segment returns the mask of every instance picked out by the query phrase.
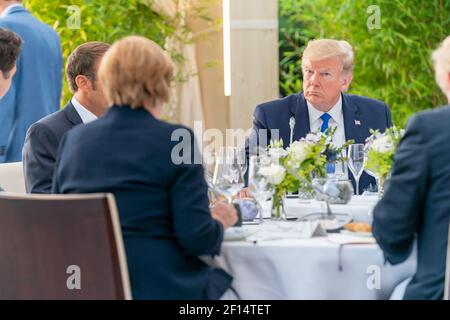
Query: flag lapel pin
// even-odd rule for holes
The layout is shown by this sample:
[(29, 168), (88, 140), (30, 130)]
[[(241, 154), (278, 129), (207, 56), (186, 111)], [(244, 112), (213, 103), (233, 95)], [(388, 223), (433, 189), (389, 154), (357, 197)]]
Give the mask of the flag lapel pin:
[(360, 126), (361, 124), (360, 120), (355, 120), (355, 125)]

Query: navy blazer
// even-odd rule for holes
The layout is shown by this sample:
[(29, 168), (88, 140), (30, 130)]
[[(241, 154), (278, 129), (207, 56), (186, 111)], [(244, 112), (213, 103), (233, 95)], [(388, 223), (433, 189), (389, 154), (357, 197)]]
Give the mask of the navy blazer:
[(373, 217), (373, 233), (378, 243), (383, 250), (387, 260), (393, 264), (400, 263), (408, 258), (412, 250), (414, 242), (417, 236), (418, 260), (416, 273), (406, 289), (404, 299), (442, 299), (444, 292), (446, 258), (450, 216), (450, 106), (431, 111), (419, 113), (410, 120), (404, 136), (395, 155), (391, 178), (387, 182), (384, 196), (374, 208)]
[(57, 111), (60, 107), (62, 84), (62, 72), (63, 64), (61, 48), (58, 34), (49, 26), (40, 21), (22, 6), (11, 8), (4, 18), (0, 18), (0, 27), (16, 32), (23, 39), (22, 51), (17, 61), (17, 72), (13, 78), (11, 88), (0, 102), (0, 117), (1, 121), (0, 132), (0, 163), (22, 161), (22, 150), (27, 130), (32, 124), (45, 116)]
[[(286, 97), (258, 105), (254, 111), (253, 122), (253, 130), (246, 144), (247, 153), (250, 154), (254, 153), (253, 147), (259, 144), (259, 139), (264, 138), (268, 143), (273, 138), (282, 138), (285, 148), (289, 147), (290, 135), (290, 129), (289, 122), (291, 117), (295, 117), (295, 124), (293, 138), (293, 142), (304, 137), (310, 132), (310, 128), (308, 108), (303, 93), (289, 95)], [(365, 141), (370, 135), (369, 129), (378, 129), (382, 132), (392, 125), (391, 120), (391, 114), (387, 105), (383, 102), (373, 99), (356, 95), (342, 94), (342, 107), (344, 122), (345, 136), (346, 140), (352, 139), (357, 143), (365, 143)], [(360, 179), (360, 193), (371, 184), (375, 184), (375, 179), (364, 172)], [(279, 129), (279, 137), (273, 137), (270, 131), (272, 129)], [(349, 172), (349, 175), (355, 187), (353, 175)], [(266, 129), (266, 134), (259, 130), (262, 129)], [(261, 145), (264, 145), (264, 141), (262, 141)]]
[(231, 277), (222, 270), (209, 267), (199, 259), (198, 255), (216, 255), (220, 253), (224, 230), (222, 224), (211, 217), (203, 166), (199, 164), (189, 163), (175, 164), (172, 160), (172, 150), (178, 150), (178, 133), (184, 134), (184, 141), (191, 150), (184, 150), (183, 157), (201, 159), (195, 149), (193, 132), (187, 128), (158, 120), (142, 107), (134, 110), (127, 106), (113, 106), (99, 119), (85, 125), (75, 127), (66, 134), (61, 143), (55, 171), (53, 191), (57, 193), (78, 193), (113, 192), (117, 202), (128, 262), (132, 292), (134, 299), (219, 299), (230, 286)]
[(53, 173), (57, 155), (59, 144), (64, 134), (75, 126), (82, 123), (82, 119), (70, 101), (65, 108), (45, 117), (32, 125), (28, 130), (26, 136), (22, 154), (24, 170), (25, 185), (27, 193), (51, 193)]

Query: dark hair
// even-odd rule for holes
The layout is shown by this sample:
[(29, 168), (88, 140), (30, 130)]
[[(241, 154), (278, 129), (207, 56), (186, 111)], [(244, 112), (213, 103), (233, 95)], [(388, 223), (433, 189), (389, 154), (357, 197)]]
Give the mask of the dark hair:
[(96, 65), (99, 60), (105, 53), (110, 47), (110, 45), (106, 43), (94, 41), (85, 43), (77, 47), (71, 54), (68, 58), (66, 68), (66, 75), (69, 86), (72, 92), (76, 92), (78, 89), (78, 87), (75, 80), (78, 75), (83, 75), (89, 78), (93, 83), (94, 90), (95, 90), (96, 72), (94, 69)]
[(22, 40), (17, 34), (11, 31), (6, 29), (0, 28), (0, 69), (5, 79), (9, 77), (9, 72), (14, 68), (17, 59), (21, 51)]

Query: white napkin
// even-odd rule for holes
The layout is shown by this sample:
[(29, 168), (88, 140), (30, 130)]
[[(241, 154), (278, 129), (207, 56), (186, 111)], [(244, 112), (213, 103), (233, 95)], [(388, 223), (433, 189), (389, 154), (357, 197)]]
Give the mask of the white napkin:
[(330, 242), (336, 243), (340, 245), (351, 244), (375, 244), (376, 240), (372, 237), (366, 237), (353, 235), (341, 234), (329, 234), (327, 240), (332, 241)]
[(307, 221), (287, 222), (283, 222), (273, 222), (269, 224), (263, 224), (263, 228), (261, 228), (258, 232), (247, 238), (247, 240), (252, 241), (266, 241), (270, 240), (291, 239), (308, 239), (308, 238), (325, 236), (327, 235), (320, 225), (317, 221)]

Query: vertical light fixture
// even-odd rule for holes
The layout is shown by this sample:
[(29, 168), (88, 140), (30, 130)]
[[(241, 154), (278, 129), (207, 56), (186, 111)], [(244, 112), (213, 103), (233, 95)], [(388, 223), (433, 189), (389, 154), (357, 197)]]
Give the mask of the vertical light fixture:
[(223, 0), (223, 47), (224, 53), (223, 51), (224, 65), (224, 92), (225, 96), (231, 96), (231, 51), (230, 28), (230, 0)]

